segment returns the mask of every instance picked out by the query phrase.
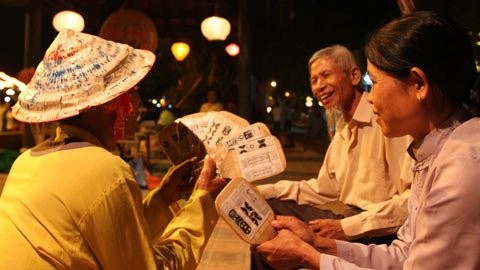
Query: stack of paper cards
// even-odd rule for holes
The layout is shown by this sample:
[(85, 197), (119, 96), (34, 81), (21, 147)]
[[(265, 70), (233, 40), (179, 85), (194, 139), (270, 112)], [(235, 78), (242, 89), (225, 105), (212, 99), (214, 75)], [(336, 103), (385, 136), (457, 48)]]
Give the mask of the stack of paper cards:
[(271, 225), (271, 221), (275, 218), (272, 210), (268, 204), (259, 192), (257, 188), (243, 178), (235, 178), (229, 182), (227, 186), (220, 192), (215, 201), (215, 205), (218, 213), (233, 230), (246, 242), (252, 244), (258, 244), (276, 237), (276, 232)]
[(219, 145), (224, 138), (237, 131), (241, 128), (249, 125), (248, 121), (234, 114), (224, 111), (218, 112), (208, 112), (191, 114), (178, 119), (176, 121), (182, 123), (185, 125), (202, 141), (207, 151), (210, 155), (214, 155), (218, 145)]
[(177, 165), (190, 158), (195, 157), (199, 160), (197, 174), (202, 166), (201, 162), (206, 154), (213, 158), (217, 167), (217, 172), (221, 177), (231, 179), (241, 177), (251, 182), (267, 178), (278, 174), (284, 171), (286, 167), (286, 161), (281, 144), (277, 138), (271, 134), (267, 126), (262, 123), (249, 124), (245, 119), (225, 111), (216, 112), (196, 113), (181, 118), (163, 129), (158, 135), (162, 149), (173, 164)]
[(174, 122), (160, 131), (158, 134), (160, 145), (162, 149), (168, 158), (173, 164), (177, 165), (193, 157), (197, 157), (199, 161), (203, 159), (206, 154), (206, 150), (202, 142), (192, 130), (180, 122), (178, 123)]
[(283, 172), (286, 167), (286, 161), (281, 144), (275, 136), (271, 135), (267, 126), (262, 123), (256, 123), (243, 128), (227, 137), (223, 139), (222, 144), (217, 147), (215, 155), (220, 172), (223, 177), (228, 178), (242, 177), (251, 182), (267, 178)]

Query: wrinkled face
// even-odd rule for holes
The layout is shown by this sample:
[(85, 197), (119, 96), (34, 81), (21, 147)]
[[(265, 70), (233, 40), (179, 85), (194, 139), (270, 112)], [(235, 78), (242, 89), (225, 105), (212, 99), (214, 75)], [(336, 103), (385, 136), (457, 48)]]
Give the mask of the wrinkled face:
[(373, 104), (373, 110), (377, 118), (377, 122), (381, 127), (383, 134), (388, 137), (396, 137), (409, 134), (415, 137), (419, 124), (419, 119), (421, 119), (421, 108), (417, 98), (417, 90), (408, 80), (401, 81), (382, 71), (368, 61), (368, 74), (372, 81), (373, 85), (368, 98), (368, 101)]
[(354, 98), (355, 86), (351, 76), (342, 70), (332, 61), (330, 57), (320, 57), (310, 65), (310, 83), (313, 95), (322, 103), (324, 107), (328, 109), (333, 107), (340, 106), (343, 108), (350, 108)]

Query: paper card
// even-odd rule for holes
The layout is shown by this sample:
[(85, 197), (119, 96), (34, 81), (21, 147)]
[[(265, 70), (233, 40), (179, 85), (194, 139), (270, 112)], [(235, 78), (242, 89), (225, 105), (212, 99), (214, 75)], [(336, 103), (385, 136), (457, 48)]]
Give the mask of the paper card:
[(242, 178), (234, 178), (228, 184), (217, 197), (215, 201), (215, 205), (218, 213), (233, 230), (246, 242), (252, 244), (258, 244), (276, 237), (276, 232), (271, 225), (271, 221), (275, 218), (271, 208), (259, 192), (257, 188)]
[(249, 125), (248, 121), (233, 114), (227, 112), (221, 111), (223, 112), (208, 112), (207, 115), (213, 115), (210, 122), (209, 126), (206, 131), (204, 137), (200, 137), (204, 144), (207, 149), (207, 152), (213, 155), (218, 146), (222, 143), (223, 139), (233, 133), (237, 132), (241, 128)]
[(176, 120), (176, 122), (180, 122), (187, 126), (193, 133), (197, 135), (197, 137), (201, 139), (205, 136), (205, 133), (211, 122), (214, 115), (210, 114), (208, 116), (206, 112), (202, 112), (200, 113), (196, 113), (188, 115), (185, 116)]
[(186, 126), (182, 122), (178, 123), (174, 122), (163, 129), (158, 133), (158, 138), (160, 142), (161, 147), (165, 153), (165, 154), (173, 164), (179, 164), (188, 159), (196, 156), (199, 160), (203, 159), (206, 154), (205, 148), (203, 144), (197, 136)]
[(221, 177), (230, 178), (242, 177), (251, 182), (267, 178), (278, 174), (284, 171), (286, 167), (286, 159), (280, 141), (274, 136), (270, 135), (270, 136), (261, 137), (247, 141), (242, 144), (234, 146), (232, 150), (227, 151), (224, 155), (222, 162), (219, 165)]
[(173, 164), (180, 164), (184, 160), (181, 154), (181, 151), (178, 145), (177, 140), (177, 129), (178, 123), (172, 123), (166, 127), (161, 130), (158, 134), (158, 138), (161, 147), (165, 154), (168, 158)]
[(271, 135), (271, 134), (267, 126), (262, 123), (258, 122), (243, 128), (227, 137), (223, 141), (223, 146), (227, 151), (234, 149), (235, 146), (242, 144), (250, 140), (265, 136)]

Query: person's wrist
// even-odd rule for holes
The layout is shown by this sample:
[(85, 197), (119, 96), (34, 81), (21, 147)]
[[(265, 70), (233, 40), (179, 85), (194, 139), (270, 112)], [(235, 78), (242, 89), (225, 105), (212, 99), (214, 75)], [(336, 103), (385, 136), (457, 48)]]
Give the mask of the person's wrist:
[(315, 236), (313, 245), (315, 249), (322, 253), (328, 254), (336, 256), (337, 254), (337, 248), (336, 241), (333, 239), (326, 238), (319, 236)]
[(320, 261), (319, 262), (321, 253), (314, 247), (306, 243), (303, 243), (305, 244), (301, 246), (299, 250), (302, 250), (301, 261), (301, 266), (302, 266), (309, 269), (319, 269)]

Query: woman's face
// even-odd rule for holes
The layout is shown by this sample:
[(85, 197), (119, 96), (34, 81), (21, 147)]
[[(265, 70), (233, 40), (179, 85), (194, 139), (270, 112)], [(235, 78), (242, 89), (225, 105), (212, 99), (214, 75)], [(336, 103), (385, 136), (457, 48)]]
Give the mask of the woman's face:
[(421, 111), (420, 103), (417, 98), (417, 88), (410, 82), (397, 79), (379, 69), (367, 60), (367, 65), (368, 73), (373, 83), (368, 99), (369, 102), (373, 104), (373, 110), (377, 118), (377, 122), (381, 127), (383, 134), (388, 137), (397, 137), (409, 134), (415, 138), (420, 131)]

